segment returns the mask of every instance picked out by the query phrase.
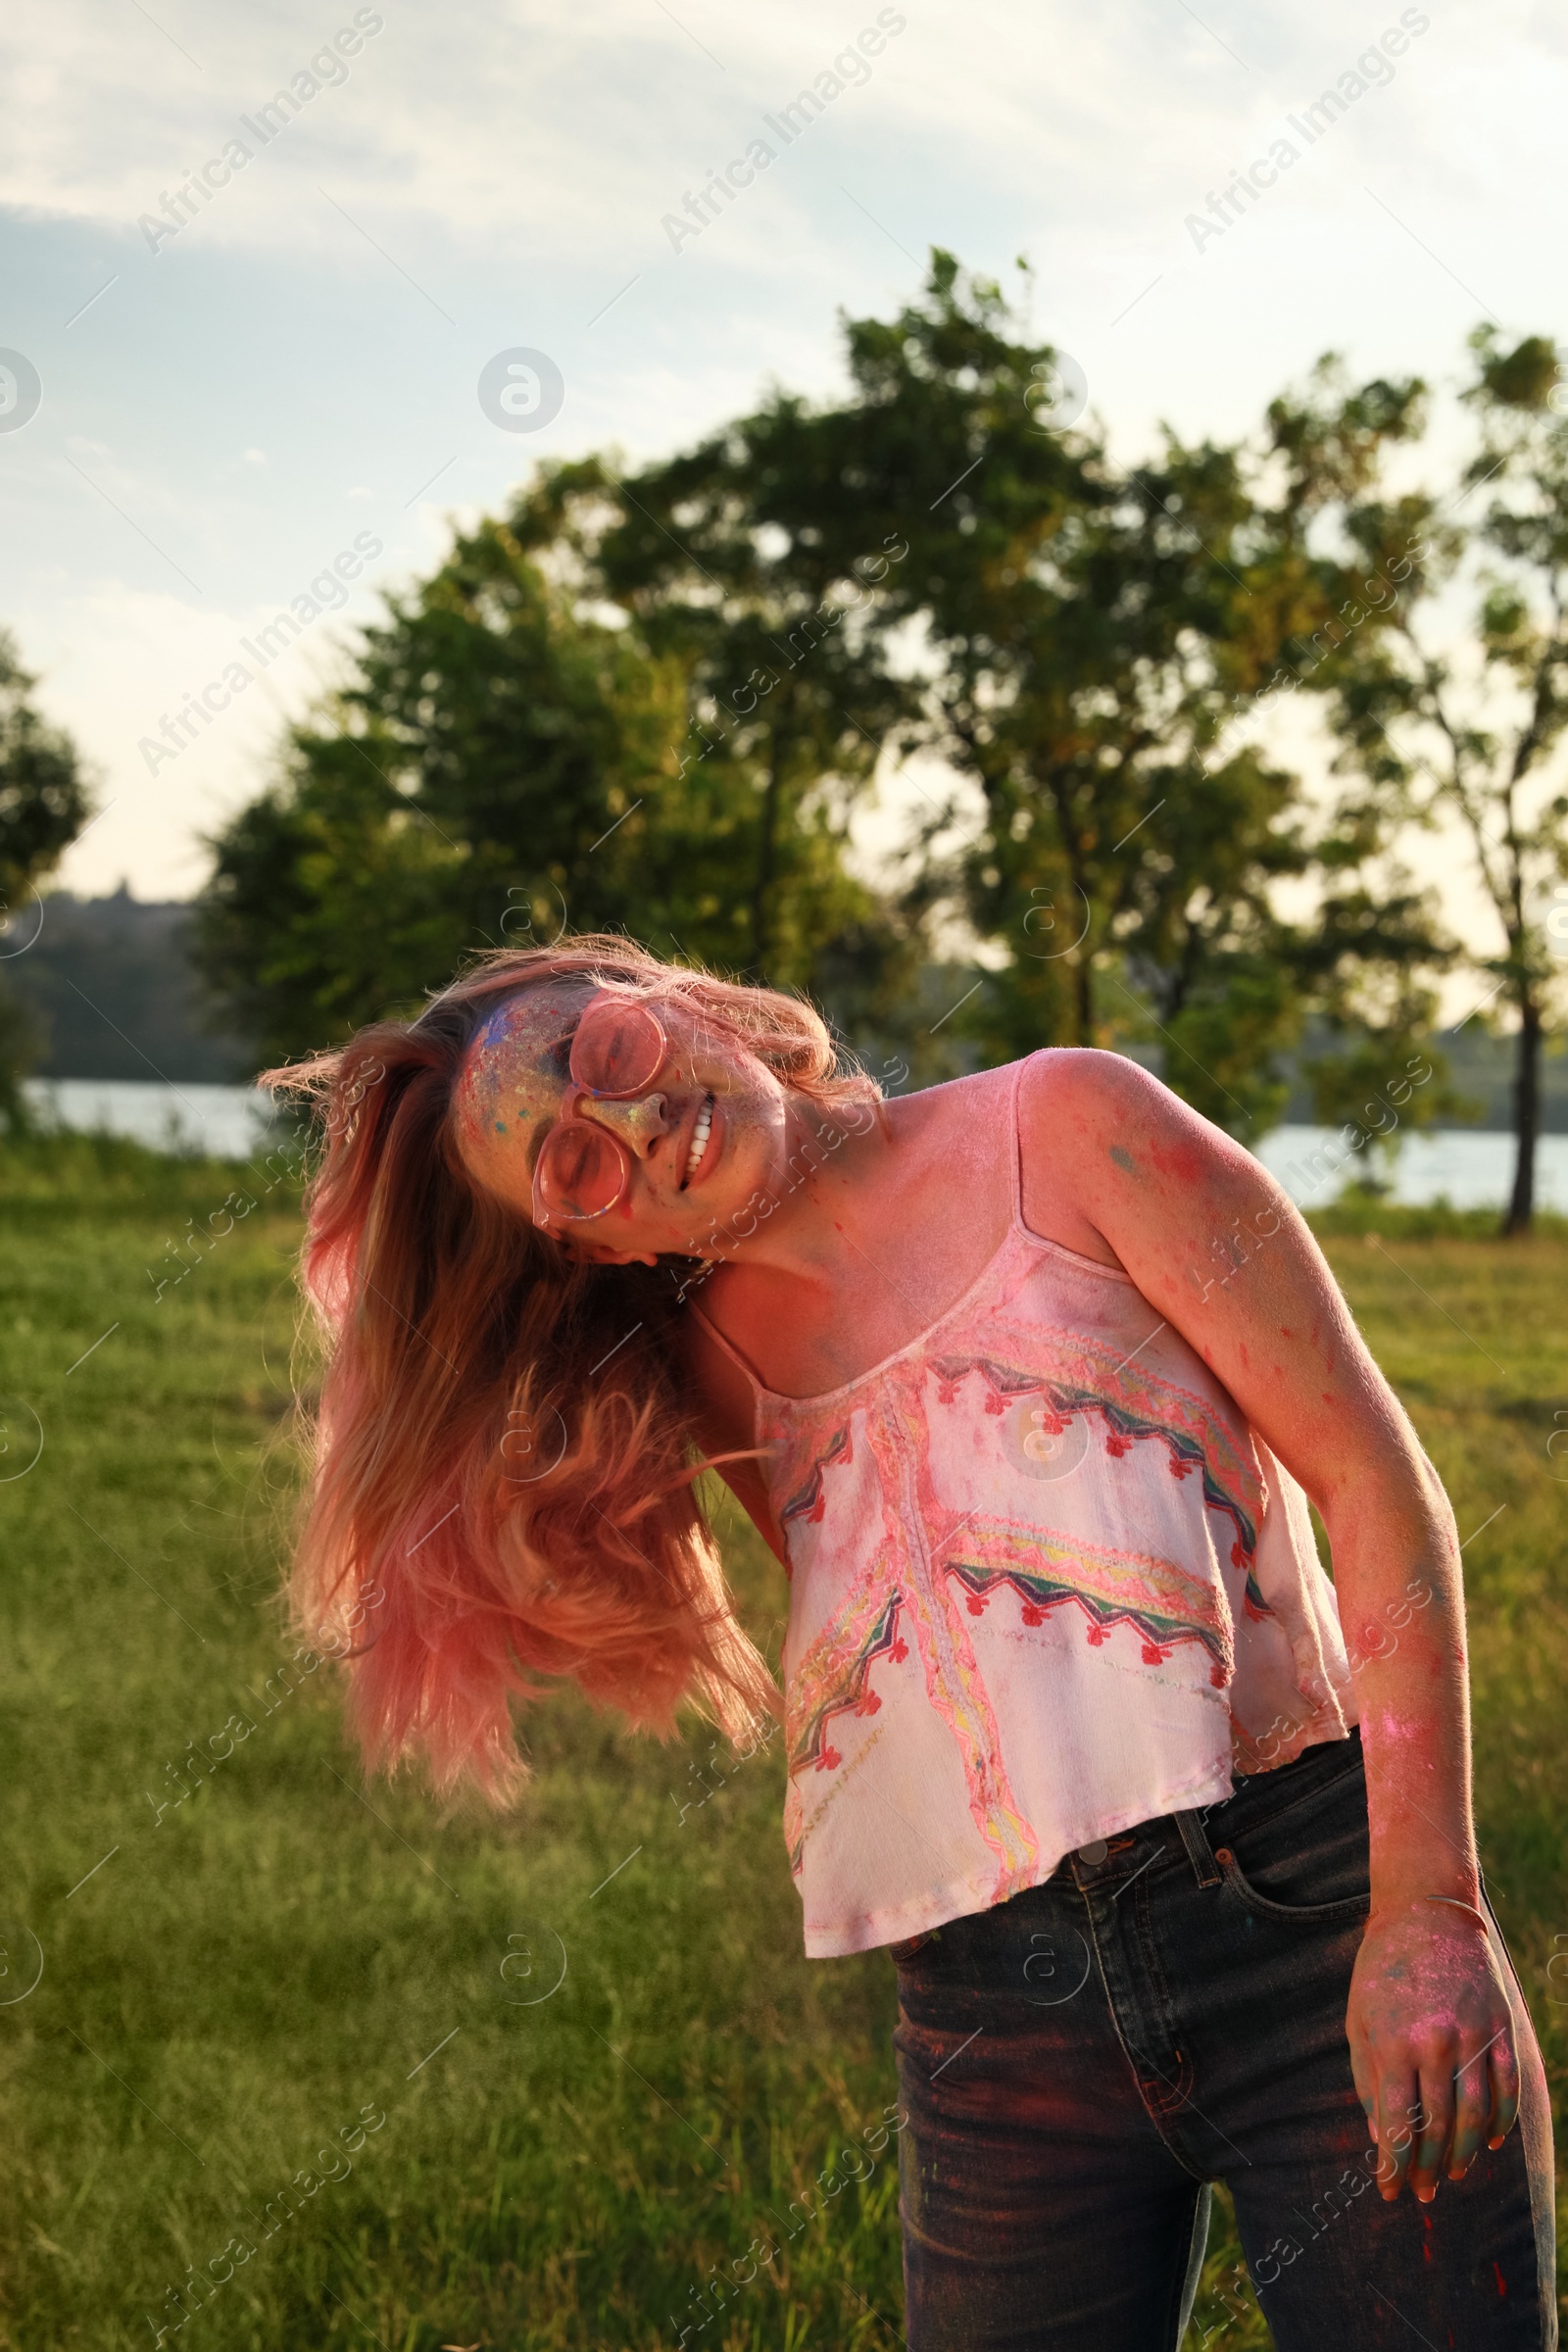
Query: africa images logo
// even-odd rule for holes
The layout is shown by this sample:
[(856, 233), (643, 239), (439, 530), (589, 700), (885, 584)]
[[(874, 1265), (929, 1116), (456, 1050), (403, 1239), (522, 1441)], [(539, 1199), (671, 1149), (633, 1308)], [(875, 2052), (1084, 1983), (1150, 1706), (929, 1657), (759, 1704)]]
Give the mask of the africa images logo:
[(1184, 222), (1199, 254), (1241, 219), (1246, 205), (1254, 204), (1347, 111), (1373, 88), (1386, 87), (1396, 77), (1393, 60), (1404, 54), (1412, 40), (1429, 29), (1432, 19), (1418, 7), (1404, 8), (1397, 25), (1389, 29), (1309, 105), (1284, 119), (1302, 146), (1283, 132), (1274, 138), (1267, 152), (1207, 198), (1206, 216), (1191, 212)]
[(326, 87), (338, 86), (350, 77), (347, 58), (358, 55), (368, 40), (384, 29), (384, 18), (368, 7), (358, 9), (352, 26), (345, 26), (266, 104), (239, 118), (240, 134), (229, 139), (220, 154), (187, 174), (183, 184), (172, 193), (161, 191), (161, 216), (144, 212), (136, 222), (154, 256), (190, 221), (261, 150), (271, 143), (310, 101)]
[(684, 216), (666, 212), (660, 221), (676, 255), (737, 199), (737, 192), (754, 183), (758, 173), (769, 168), (783, 148), (791, 146), (847, 88), (860, 86), (872, 77), (869, 60), (880, 55), (891, 39), (907, 27), (907, 19), (894, 7), (881, 8), (874, 24), (866, 27), (775, 117), (764, 114), (763, 122), (780, 142), (778, 149), (760, 135), (751, 140), (742, 156), (733, 159), (696, 193), (684, 194)]
[(42, 400), (42, 386), (38, 371), (24, 353), (4, 347), (0, 352), (0, 433), (21, 430), (37, 412)]
[(249, 661), (234, 659), (199, 692), (187, 696), (179, 711), (162, 715), (159, 735), (143, 735), (137, 746), (150, 775), (180, 757), (185, 747), (199, 740), (199, 729), (206, 728), (315, 621), (347, 603), (348, 586), (384, 548), (381, 539), (365, 530), (346, 548), (266, 625), (238, 642)]

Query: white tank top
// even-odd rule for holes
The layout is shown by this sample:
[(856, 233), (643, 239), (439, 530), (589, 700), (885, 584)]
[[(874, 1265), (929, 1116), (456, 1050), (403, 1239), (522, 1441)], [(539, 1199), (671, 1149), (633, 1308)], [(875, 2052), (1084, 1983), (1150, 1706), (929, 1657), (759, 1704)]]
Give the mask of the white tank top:
[(1320, 1563), (1304, 1495), (1191, 1347), (1162, 1320), (1128, 1276), (1033, 1234), (1023, 1223), (1017, 1120), (1022, 1062), (993, 1073), (1012, 1142), (1012, 1212), (1006, 1239), (972, 1285), (924, 1334), (844, 1387), (802, 1400), (770, 1392), (705, 1316), (701, 1320), (752, 1382), (768, 1496), (786, 1537), (792, 1596), (784, 1657), (788, 1780), (784, 1833), (804, 1902), (807, 1954), (828, 1956), (876, 1947), (988, 1907), (1047, 1879), (1066, 1852), (1158, 1815), (1227, 1798), (1233, 1777), (1285, 1763), (1313, 1742), (1346, 1737), (1356, 1716), (1333, 1587)]

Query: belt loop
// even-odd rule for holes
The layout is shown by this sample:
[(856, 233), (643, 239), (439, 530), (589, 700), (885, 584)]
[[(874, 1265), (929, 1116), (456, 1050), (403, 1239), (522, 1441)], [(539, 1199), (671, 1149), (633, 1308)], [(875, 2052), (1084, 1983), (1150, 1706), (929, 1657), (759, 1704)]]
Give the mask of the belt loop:
[(1197, 1811), (1180, 1811), (1172, 1816), (1180, 1834), (1200, 1887), (1205, 1888), (1223, 1884), (1223, 1875), (1215, 1860), (1207, 1838), (1201, 1814)]

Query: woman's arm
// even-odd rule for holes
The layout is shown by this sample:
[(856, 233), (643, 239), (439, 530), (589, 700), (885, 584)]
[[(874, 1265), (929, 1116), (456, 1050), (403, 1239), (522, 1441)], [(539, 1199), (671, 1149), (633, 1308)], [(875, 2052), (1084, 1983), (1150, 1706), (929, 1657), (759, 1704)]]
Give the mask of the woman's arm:
[[(1450, 2179), (1461, 2176), (1485, 2139), (1498, 2145), (1518, 2108), (1518, 2073), (1507, 1994), (1482, 1918), (1471, 1808), (1467, 1677), (1461, 1571), (1453, 1512), (1409, 1422), (1370, 1354), (1310, 1231), (1275, 1182), (1247, 1152), (1124, 1056), (1073, 1051), (1039, 1057), (1026, 1068), (1020, 1105), (1026, 1213), (1039, 1230), (1068, 1240), (1073, 1226), (1097, 1235), (1164, 1320), (1187, 1339), (1316, 1505), (1329, 1535), (1342, 1623), (1352, 1659), (1368, 1776), (1373, 1911), (1356, 1966), (1348, 2021), (1355, 2082), (1382, 2149), (1383, 2195), (1395, 2197), (1407, 2169), (1418, 2198), (1430, 2200), (1446, 2158)], [(1432, 1603), (1413, 1614), (1407, 1597), (1412, 1578), (1431, 1588)]]

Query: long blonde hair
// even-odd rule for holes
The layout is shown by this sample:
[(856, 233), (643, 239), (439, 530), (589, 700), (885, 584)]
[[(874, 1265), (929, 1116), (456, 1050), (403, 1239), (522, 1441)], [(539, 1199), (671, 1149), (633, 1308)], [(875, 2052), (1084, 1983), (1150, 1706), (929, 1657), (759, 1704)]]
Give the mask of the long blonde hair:
[(662, 1732), (688, 1697), (732, 1736), (778, 1705), (769, 1670), (738, 1623), (695, 1482), (703, 1467), (676, 1366), (677, 1292), (670, 1269), (575, 1265), (556, 1243), (485, 1194), (466, 1172), (452, 1130), (453, 1092), (470, 1040), (499, 997), (551, 979), (582, 974), (683, 1000), (793, 1088), (828, 1109), (880, 1100), (874, 1081), (841, 1061), (822, 1017), (804, 1001), (664, 962), (622, 937), (590, 934), (554, 947), (488, 954), (410, 1022), (374, 1022), (339, 1049), (265, 1075), (264, 1085), (311, 1103), (324, 1127), (325, 1151), (308, 1191), (302, 1280), (327, 1354), (290, 1597), (310, 1628), (365, 1626), (349, 1648), (350, 1713), (368, 1765), (393, 1768), (408, 1751), (423, 1752), (439, 1788), (471, 1776), (500, 1801), (523, 1779), (511, 1702), (539, 1693), (538, 1677), (571, 1677), (592, 1700)]

